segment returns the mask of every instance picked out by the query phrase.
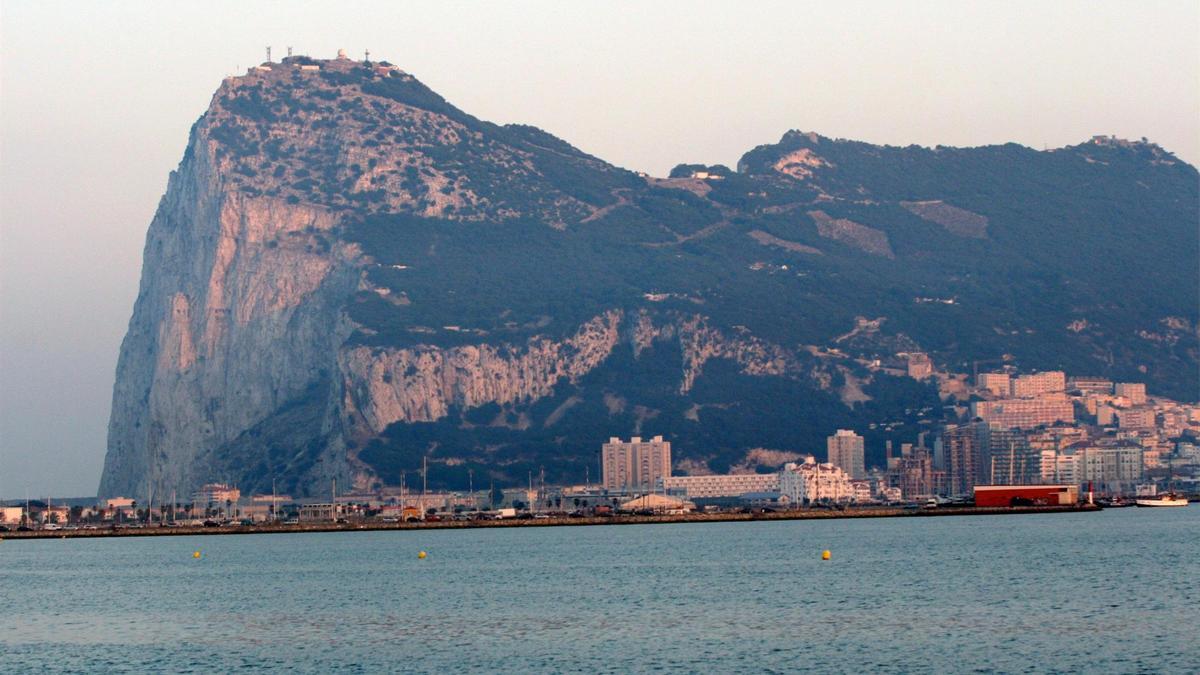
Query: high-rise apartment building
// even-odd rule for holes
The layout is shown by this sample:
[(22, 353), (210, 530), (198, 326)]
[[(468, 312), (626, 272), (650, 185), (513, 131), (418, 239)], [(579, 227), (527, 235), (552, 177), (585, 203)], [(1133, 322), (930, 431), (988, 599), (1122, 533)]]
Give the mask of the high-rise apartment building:
[(983, 467), (987, 483), (994, 485), (1023, 485), (1038, 484), (1042, 482), (1042, 461), (1040, 448), (1035, 450), (1026, 434), (1018, 429), (1006, 429), (993, 427), (986, 430), (986, 450), (984, 454), (987, 465)]
[(827, 438), (828, 462), (842, 468), (853, 479), (861, 479), (866, 477), (865, 460), (865, 447), (863, 437), (850, 430), (838, 429), (835, 434)]
[(947, 425), (943, 430), (941, 439), (947, 467), (947, 487), (951, 495), (970, 495), (974, 486), (978, 481), (977, 473), (981, 464), (981, 426), (973, 424), (965, 425)]
[(936, 494), (939, 487), (933, 464), (933, 455), (927, 448), (917, 447), (910, 450), (894, 460), (888, 470), (888, 486), (900, 488), (903, 499), (912, 500), (925, 499)]
[(612, 491), (643, 491), (655, 489), (661, 479), (670, 476), (671, 468), (671, 449), (670, 442), (664, 441), (662, 436), (656, 436), (646, 442), (640, 437), (632, 437), (628, 443), (615, 436), (602, 446), (602, 462), (603, 488)]

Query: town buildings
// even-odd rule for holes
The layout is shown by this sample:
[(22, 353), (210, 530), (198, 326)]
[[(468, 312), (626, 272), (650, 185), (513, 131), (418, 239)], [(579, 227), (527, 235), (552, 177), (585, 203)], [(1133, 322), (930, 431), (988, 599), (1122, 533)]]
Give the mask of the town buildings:
[(603, 487), (611, 491), (650, 491), (656, 488), (663, 478), (670, 476), (671, 470), (671, 445), (660, 436), (645, 441), (640, 437), (632, 437), (628, 443), (615, 436), (602, 446), (602, 463)]
[(827, 456), (830, 463), (843, 469), (851, 478), (861, 479), (867, 476), (865, 465), (865, 447), (863, 438), (851, 430), (838, 429), (835, 434), (827, 438)]

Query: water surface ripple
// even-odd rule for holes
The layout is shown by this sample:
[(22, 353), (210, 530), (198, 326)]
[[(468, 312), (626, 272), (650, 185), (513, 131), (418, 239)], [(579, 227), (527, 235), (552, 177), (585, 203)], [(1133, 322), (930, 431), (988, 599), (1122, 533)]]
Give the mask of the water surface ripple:
[[(356, 672), (449, 671), (668, 672), (1195, 672), (1200, 660), (1200, 505), (1182, 509), (1128, 509), (1078, 514), (543, 528), (9, 541), (0, 544), (0, 672), (219, 672), (223, 671)], [(832, 561), (819, 560), (822, 549), (832, 550)]]

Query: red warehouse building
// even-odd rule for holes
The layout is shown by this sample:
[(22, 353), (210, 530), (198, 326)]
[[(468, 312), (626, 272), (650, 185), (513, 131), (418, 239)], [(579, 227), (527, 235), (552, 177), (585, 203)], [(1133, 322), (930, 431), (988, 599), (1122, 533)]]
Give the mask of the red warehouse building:
[(993, 485), (989, 486), (974, 486), (975, 505), (981, 507), (1039, 506), (1075, 505), (1079, 499), (1078, 487), (1071, 485), (1040, 485), (1004, 486)]

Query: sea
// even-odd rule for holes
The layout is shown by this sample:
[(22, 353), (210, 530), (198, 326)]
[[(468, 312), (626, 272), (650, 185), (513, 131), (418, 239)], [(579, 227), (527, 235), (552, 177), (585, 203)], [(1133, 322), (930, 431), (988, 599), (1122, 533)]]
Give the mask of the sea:
[(0, 672), (134, 672), (175, 673), (260, 672), (349, 673), (405, 672), (574, 673), (1013, 672), (1194, 673), (1200, 670), (1200, 505), (1174, 509), (1123, 509), (1092, 513), (448, 530), (1, 541), (0, 546)]

